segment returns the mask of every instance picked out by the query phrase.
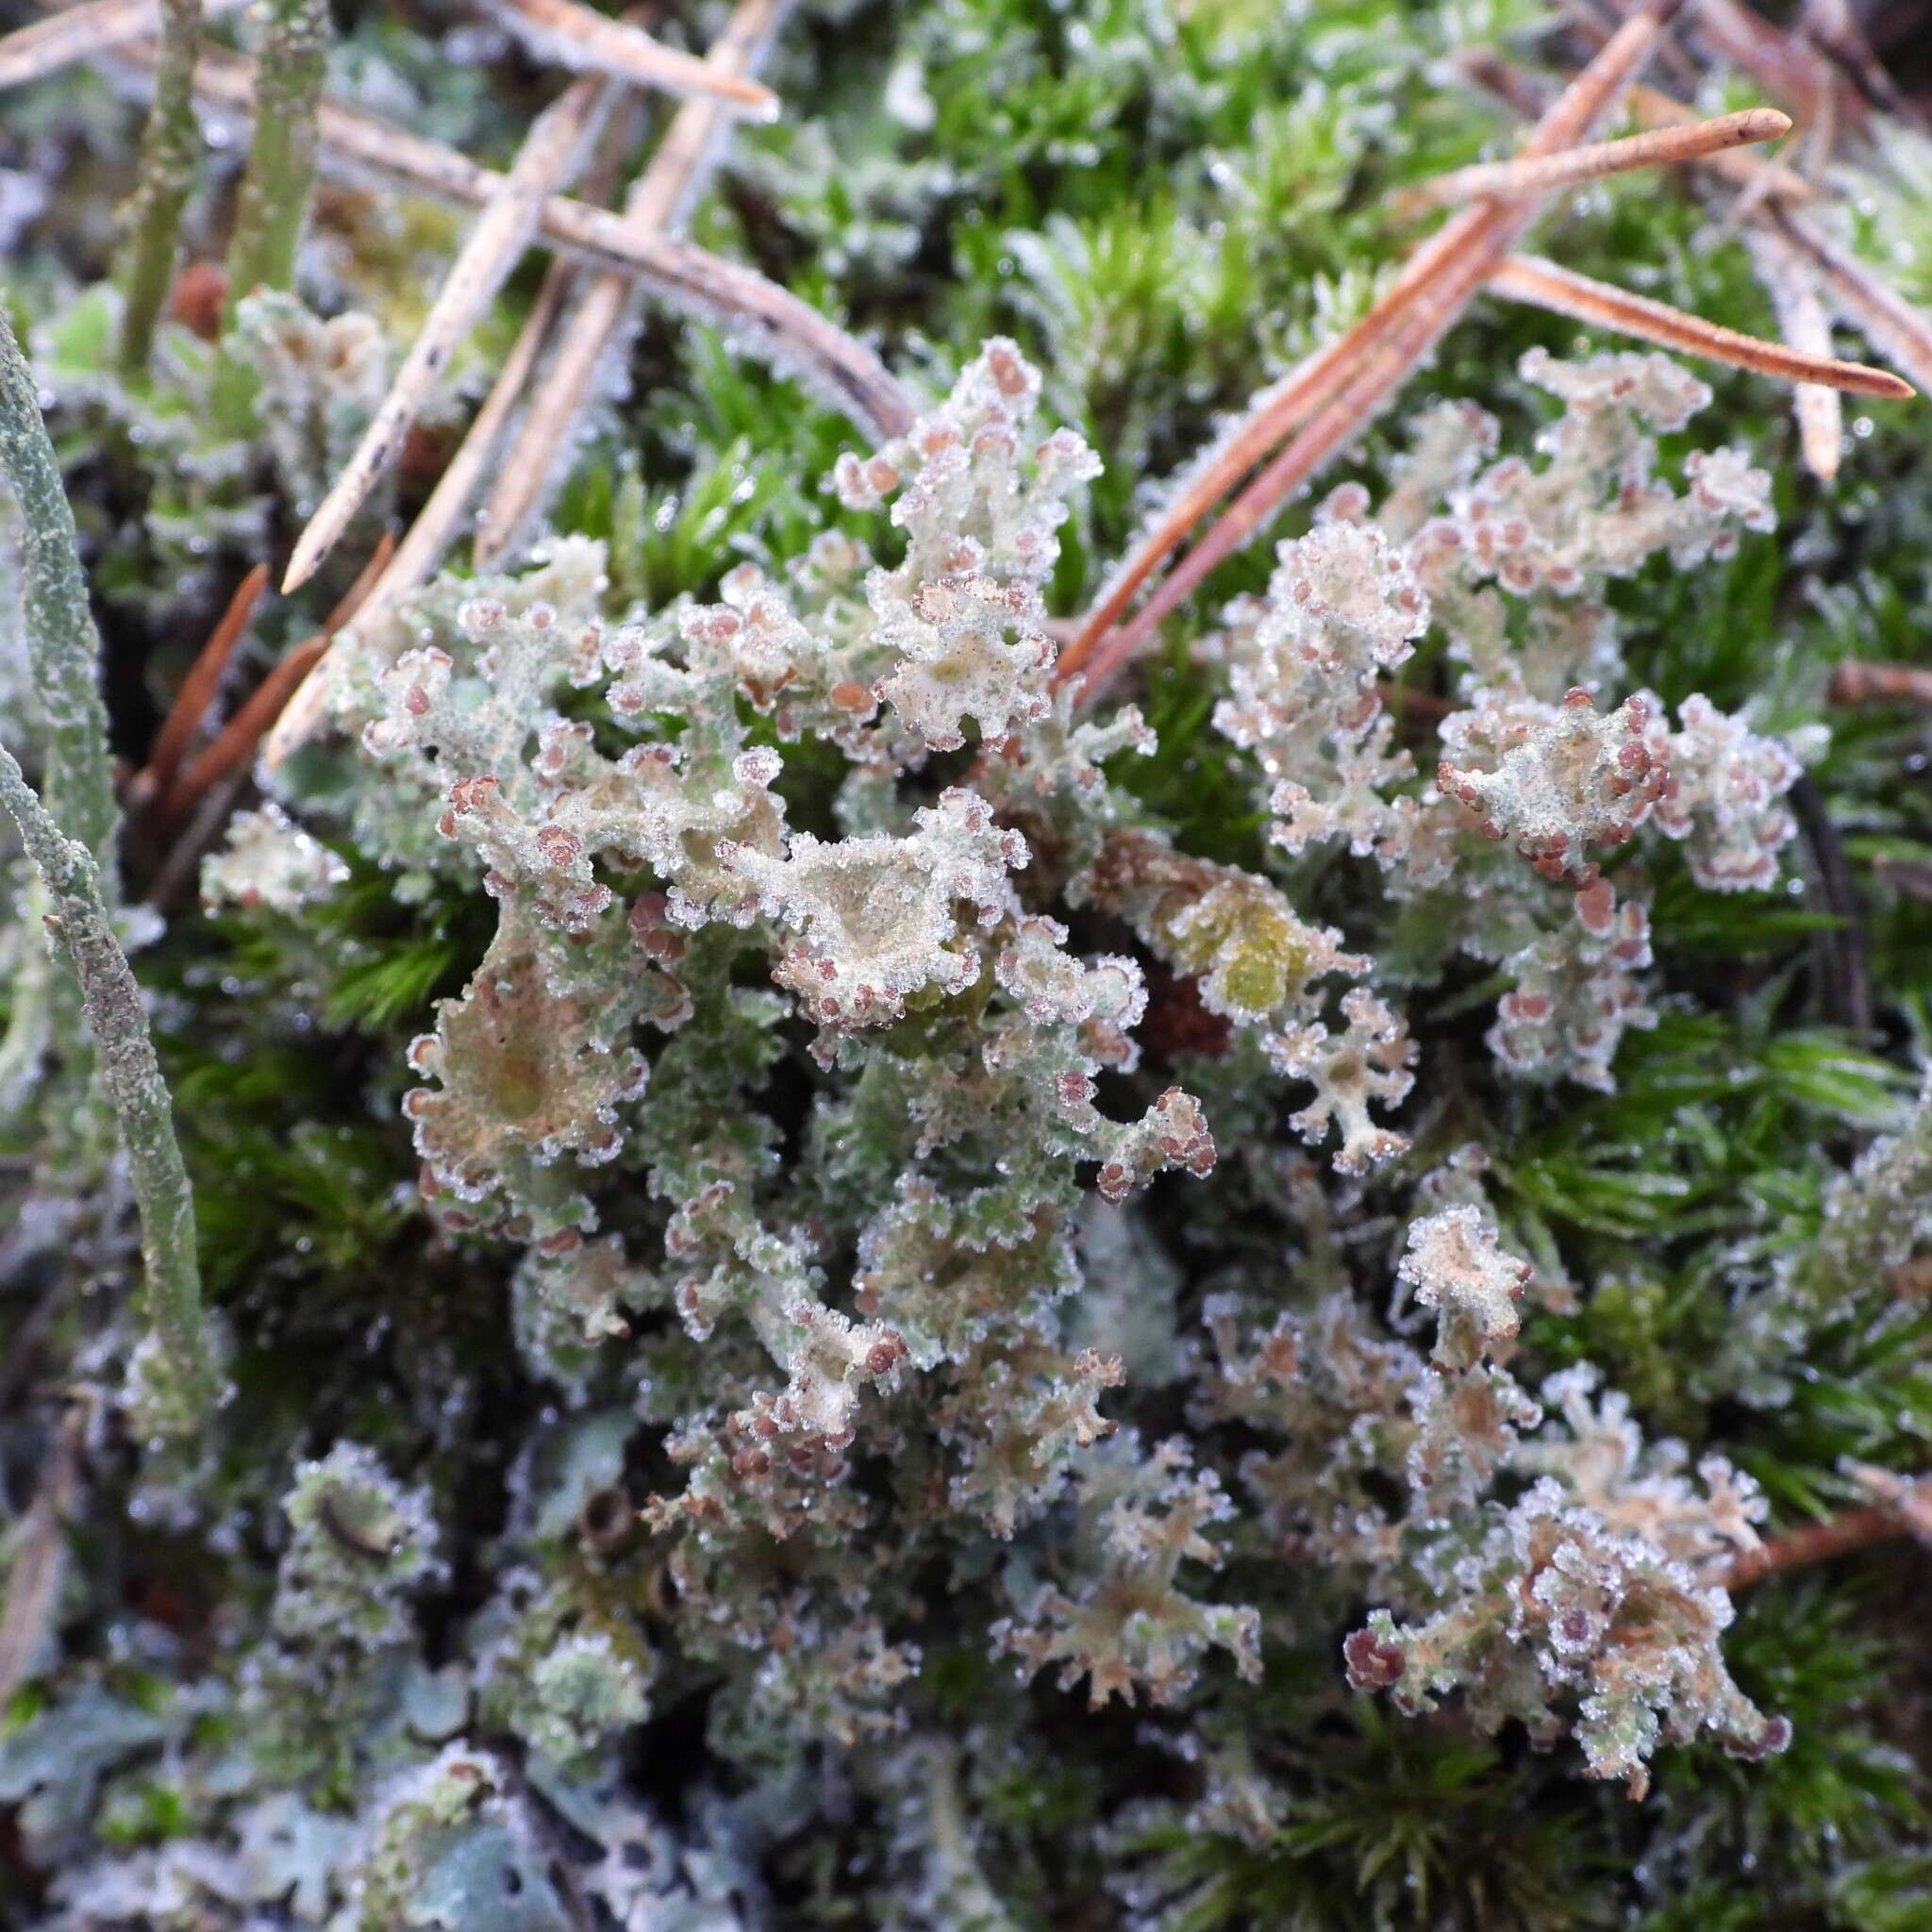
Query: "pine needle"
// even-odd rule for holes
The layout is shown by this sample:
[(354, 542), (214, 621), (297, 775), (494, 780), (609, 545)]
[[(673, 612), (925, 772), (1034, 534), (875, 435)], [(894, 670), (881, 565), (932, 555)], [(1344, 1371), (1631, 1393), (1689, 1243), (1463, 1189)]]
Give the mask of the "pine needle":
[(1743, 334), (1650, 298), (1633, 294), (1536, 257), (1517, 256), (1507, 258), (1491, 276), (1490, 290), (1503, 296), (1680, 351), (1789, 382), (1827, 385), (1834, 390), (1890, 400), (1908, 400), (1917, 391), (1890, 372)]
[[(738, 347), (759, 354), (847, 415), (862, 433), (879, 441), (904, 431), (916, 417), (910, 399), (872, 351), (804, 302), (756, 271), (669, 236), (636, 231), (622, 214), (554, 193), (541, 206), (538, 229), (544, 242), (597, 268), (618, 270), (677, 309), (721, 326)], [(458, 205), (484, 207), (493, 199), (506, 177), (456, 151), (395, 126), (374, 114), (324, 101), (318, 122), (325, 166), (343, 177), (396, 183)], [(196, 93), (213, 104), (245, 115), (253, 112), (254, 62), (209, 49), (197, 68)], [(143, 67), (153, 64), (152, 43), (132, 42), (118, 57)]]
[[(1814, 272), (1779, 230), (1756, 217), (1744, 227), (1743, 240), (1758, 278), (1772, 301), (1781, 335), (1794, 349), (1827, 356), (1832, 353), (1831, 320)], [(1838, 475), (1843, 441), (1843, 411), (1837, 390), (1829, 385), (1807, 382), (1797, 387), (1792, 403), (1802, 454), (1807, 468), (1822, 480), (1830, 481)]]
[(267, 565), (258, 563), (245, 575), (186, 675), (155, 742), (145, 768), (135, 780), (129, 796), (135, 805), (143, 804), (165, 792), (214, 699), (223, 677), (241, 644), (270, 578)]
[(708, 99), (724, 107), (768, 121), (776, 119), (780, 103), (769, 88), (669, 46), (635, 25), (610, 18), (575, 0), (499, 0), (490, 8), (495, 18), (525, 41), (539, 56), (576, 69), (588, 69), (643, 87)]
[[(79, 60), (88, 59), (156, 32), (160, 14), (159, 0), (85, 0), (83, 4), (46, 16), (0, 38), (0, 92), (42, 79)], [(204, 23), (237, 9), (244, 0), (203, 0), (202, 16)]]
[(1469, 166), (1428, 179), (1397, 198), (1403, 208), (1452, 206), (1489, 196), (1512, 196), (1543, 193), (1631, 170), (1682, 163), (1751, 143), (1781, 139), (1793, 125), (1788, 116), (1772, 108), (1753, 108), (1679, 126), (1661, 127), (1543, 157), (1526, 157)]
[[(590, 284), (567, 323), (478, 519), (474, 553), (479, 569), (493, 566), (525, 527), (590, 397), (598, 370), (632, 300), (632, 282), (622, 274), (604, 274)], [(729, 124), (718, 108), (696, 100), (680, 108), (659, 147), (627, 196), (622, 217), (640, 236), (675, 231), (718, 154)], [(790, 0), (741, 0), (706, 61), (723, 71), (746, 72), (754, 67), (772, 39)]]
[(1766, 208), (1766, 217), (1816, 274), (1829, 303), (1924, 390), (1932, 391), (1932, 318), (1913, 307), (1846, 249), (1822, 232), (1813, 222), (1790, 208)]
[(298, 540), (282, 585), (286, 593), (305, 583), (341, 538), (375, 484), (388, 468), (457, 349), (486, 308), (539, 227), (543, 203), (577, 165), (587, 138), (611, 101), (610, 86), (600, 77), (575, 82), (535, 123), (514, 162), (466, 239), (419, 333), (351, 458)]

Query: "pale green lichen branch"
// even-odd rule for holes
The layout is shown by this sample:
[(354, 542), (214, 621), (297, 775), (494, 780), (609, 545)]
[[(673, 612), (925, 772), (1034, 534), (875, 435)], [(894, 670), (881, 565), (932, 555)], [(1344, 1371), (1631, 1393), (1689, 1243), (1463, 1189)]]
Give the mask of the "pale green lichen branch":
[(268, 0), (250, 154), (242, 187), (228, 261), (230, 305), (261, 288), (281, 291), (291, 288), (315, 168), (318, 141), (318, 111), (332, 34), (327, 0)]
[(141, 1218), (148, 1318), (169, 1366), (174, 1393), (191, 1415), (204, 1412), (218, 1402), (221, 1388), (203, 1317), (192, 1191), (174, 1128), (170, 1097), (153, 1047), (138, 984), (112, 929), (98, 866), (85, 845), (64, 834), (31, 789), (12, 754), (0, 745), (0, 803), (13, 820), (45, 891), (50, 930), (75, 968), (86, 1018), (98, 1046), (100, 1073), (119, 1124)]
[(151, 106), (143, 136), (138, 185), (126, 209), (127, 234), (120, 349), (123, 371), (134, 375), (146, 367), (155, 330), (172, 284), (180, 219), (193, 184), (201, 142), (192, 86), (202, 41), (201, 0), (161, 0), (159, 44)]
[(99, 645), (79, 558), (75, 524), (40, 408), (38, 386), (4, 310), (0, 308), (0, 463), (23, 512), (25, 627), (35, 687), (46, 723), (46, 802), (55, 822), (101, 863), (106, 895), (113, 897), (112, 844), (117, 821), (105, 708), (98, 686)]

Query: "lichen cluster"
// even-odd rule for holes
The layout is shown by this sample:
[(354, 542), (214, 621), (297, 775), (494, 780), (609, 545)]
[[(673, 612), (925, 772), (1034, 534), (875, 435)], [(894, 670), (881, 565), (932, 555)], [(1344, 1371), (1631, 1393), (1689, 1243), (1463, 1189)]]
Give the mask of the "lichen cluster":
[[(271, 609), (269, 638), (327, 634), (312, 734), (182, 824), (64, 818), (60, 783), (108, 741), (44, 674), (15, 807), (0, 1272), (10, 1345), (0, 1474), (20, 1500), (0, 1613), (0, 1915), (69, 1932), (1135, 1928), (1786, 1925), (1894, 1932), (1926, 1906), (1909, 1588), (1772, 1575), (1767, 1539), (1917, 1474), (1932, 1414), (1923, 1265), (1932, 1146), (1924, 825), (1917, 729), (1824, 711), (1826, 651), (1888, 648), (1928, 591), (1924, 507), (1798, 492), (1774, 424), (1668, 358), (1499, 331), (1433, 370), (1335, 481), (1170, 620), (1152, 657), (1102, 687), (1062, 665), (1068, 625), (1224, 406), (1280, 372), (1280, 338), (1360, 306), (1347, 186), (1362, 169), (1432, 173), (1455, 140), (1397, 124), (1400, 8), (1034, 10), (965, 1), (889, 17), (862, 107), (837, 81), (845, 19), (785, 77), (808, 105), (746, 146), (705, 236), (813, 245), (826, 300), (882, 335), (920, 412), (875, 447), (714, 339), (636, 335), (530, 550), (486, 571), (458, 561), (335, 625), (350, 567)], [(113, 671), (117, 637), (140, 633), (149, 698), (183, 680), (182, 624), (238, 558), (294, 533), (364, 431), (397, 358), (390, 322), (352, 303), (375, 243), (335, 208), (302, 247), (325, 17), (283, 4), (258, 27), (290, 108), (238, 196), (260, 278), (208, 318), (142, 319), (107, 281), (41, 290), (26, 336), (108, 633), (107, 695), (122, 740), (147, 698)], [(32, 920), (51, 905), (108, 975), (140, 939), (117, 1023), (170, 1076), (147, 1124), (194, 1183), (203, 1314), (141, 1264), (78, 1012)], [(1298, 181), (1334, 270), (1291, 322), (1241, 281)], [(351, 19), (359, 88), (417, 91), (452, 135), (491, 112)], [(1126, 232), (1138, 141), (1212, 162)], [(941, 245), (970, 271), (958, 291), (922, 286)], [(407, 468), (365, 517), (421, 508)], [(165, 884), (178, 841), (207, 836), (194, 874)], [(1840, 997), (1853, 931), (1863, 1012)]]

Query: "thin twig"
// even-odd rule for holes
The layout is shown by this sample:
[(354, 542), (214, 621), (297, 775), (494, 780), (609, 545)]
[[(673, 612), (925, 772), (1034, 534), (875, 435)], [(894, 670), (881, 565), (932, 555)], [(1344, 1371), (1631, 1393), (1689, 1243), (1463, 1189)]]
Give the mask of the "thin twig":
[(165, 791), (212, 705), (224, 675), (242, 642), (269, 580), (268, 565), (258, 562), (244, 577), (187, 675), (154, 743), (147, 764), (130, 787), (130, 803), (142, 806)]
[(1906, 400), (1917, 393), (1909, 384), (1890, 372), (1742, 334), (1648, 297), (1633, 294), (1536, 257), (1515, 256), (1499, 264), (1489, 284), (1494, 293), (1687, 353), (1789, 382), (1823, 384), (1849, 392), (1891, 400)]
[(1932, 669), (1904, 664), (1844, 659), (1834, 665), (1825, 692), (1830, 703), (1851, 706), (1874, 705), (1902, 705), (1932, 710)]
[[(1534, 196), (1507, 203), (1485, 202), (1459, 212), (1412, 256), (1392, 290), (1352, 330), (1309, 359), (1224, 443), (1128, 558), (1057, 668), (1058, 677), (1083, 673), (1082, 701), (1090, 704), (1164, 616), (1217, 562), (1236, 549), (1324, 459), (1357, 432), (1454, 321), (1541, 210)], [(1677, 0), (1648, 0), (1644, 11), (1624, 25), (1532, 129), (1522, 151), (1529, 158), (1561, 151), (1588, 135), (1652, 50)], [(1111, 629), (1140, 587), (1182, 540), (1202, 510), (1240, 478), (1255, 457), (1295, 430), (1288, 448), (1256, 477), (1129, 623)]]
[[(81, 59), (90, 58), (136, 39), (155, 33), (160, 11), (160, 0), (85, 0), (83, 4), (48, 15), (0, 38), (0, 92), (40, 80)], [(207, 22), (237, 8), (244, 0), (203, 0), (202, 18)]]
[(776, 119), (780, 103), (769, 88), (664, 44), (637, 26), (612, 19), (573, 0), (496, 0), (490, 9), (495, 18), (526, 42), (539, 56), (579, 70), (591, 69), (641, 87), (704, 98), (767, 121)]
[(341, 538), (375, 482), (383, 475), (453, 355), (503, 283), (537, 229), (544, 200), (574, 171), (594, 128), (613, 100), (612, 87), (600, 76), (575, 81), (534, 124), (507, 175), (467, 237), (416, 338), (358, 444), (298, 540), (283, 581), (285, 593), (305, 583)]
[(146, 890), (145, 903), (164, 918), (171, 918), (191, 899), (200, 861), (223, 832), (248, 781), (248, 774), (239, 772), (203, 796), (186, 825), (174, 839)]
[(1524, 157), (1464, 167), (1424, 181), (1395, 198), (1400, 209), (1452, 206), (1486, 197), (1540, 194), (1627, 171), (1677, 164), (1756, 142), (1781, 139), (1793, 125), (1788, 116), (1772, 108), (1752, 108), (1678, 126), (1660, 127), (1542, 157)]
[(1821, 895), (1835, 923), (1829, 929), (1816, 936), (1816, 957), (1821, 958), (1822, 1001), (1831, 1020), (1861, 1040), (1869, 1038), (1874, 1025), (1864, 909), (1840, 836), (1816, 783), (1808, 773), (1801, 773), (1790, 788), (1789, 798), (1813, 859)]
[[(518, 537), (535, 509), (591, 392), (600, 367), (633, 302), (633, 282), (624, 275), (605, 274), (592, 280), (570, 316), (477, 520), (474, 554), (478, 569), (492, 567)], [(694, 101), (680, 108), (658, 149), (626, 198), (623, 218), (638, 233), (645, 235), (677, 230), (727, 132), (730, 121), (711, 105)], [(731, 20), (707, 58), (708, 65), (734, 72), (750, 72), (767, 48), (791, 0), (740, 0)]]
[(1881, 852), (1870, 861), (1875, 874), (1903, 897), (1920, 904), (1932, 904), (1932, 864)]

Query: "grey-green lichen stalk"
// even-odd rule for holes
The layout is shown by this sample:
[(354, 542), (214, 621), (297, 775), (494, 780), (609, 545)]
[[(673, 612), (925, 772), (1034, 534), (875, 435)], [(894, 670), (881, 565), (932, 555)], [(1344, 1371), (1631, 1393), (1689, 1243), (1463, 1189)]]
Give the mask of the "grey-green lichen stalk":
[(316, 162), (318, 111), (332, 33), (328, 0), (267, 0), (249, 162), (242, 184), (228, 263), (231, 306), (259, 289), (283, 290), (291, 288)]
[[(45, 727), (45, 783), (48, 806), (60, 827), (104, 864), (103, 892), (112, 900), (116, 809), (108, 748), (107, 717), (98, 684), (98, 640), (79, 558), (75, 520), (41, 411), (39, 387), (19, 345), (4, 306), (0, 306), (0, 465), (20, 508), (23, 618), (30, 670)], [(5, 1039), (0, 1041), (0, 1116), (15, 1108), (50, 1050), (71, 1061), (68, 1111), (79, 1111), (85, 1057), (78, 1008), (66, 984), (52, 971), (44, 949), (35, 946), (20, 963)], [(45, 909), (38, 879), (26, 892), (26, 912), (36, 920)]]
[(108, 720), (98, 683), (99, 643), (80, 559), (74, 516), (41, 410), (40, 391), (4, 309), (0, 308), (0, 464), (21, 508), (25, 528), (25, 617), (34, 681), (46, 722), (46, 805), (60, 828), (101, 862), (111, 879), (112, 841), (117, 817), (108, 736)]
[(120, 353), (124, 370), (132, 375), (146, 367), (156, 325), (167, 300), (176, 254), (180, 218), (193, 185), (200, 146), (200, 131), (194, 106), (193, 80), (202, 40), (201, 0), (161, 0), (159, 42), (152, 100), (142, 148), (138, 184), (125, 214), (127, 225)]
[(11, 753), (0, 745), (0, 804), (12, 819), (47, 897), (49, 930), (73, 965), (88, 1024), (99, 1051), (99, 1071), (118, 1121), (141, 1219), (147, 1313), (162, 1359), (148, 1365), (148, 1382), (157, 1398), (150, 1410), (152, 1425), (187, 1430), (219, 1400), (221, 1387), (203, 1314), (192, 1192), (175, 1132), (169, 1094), (152, 1045), (140, 989), (113, 930), (98, 865), (84, 844), (64, 835), (32, 791)]

